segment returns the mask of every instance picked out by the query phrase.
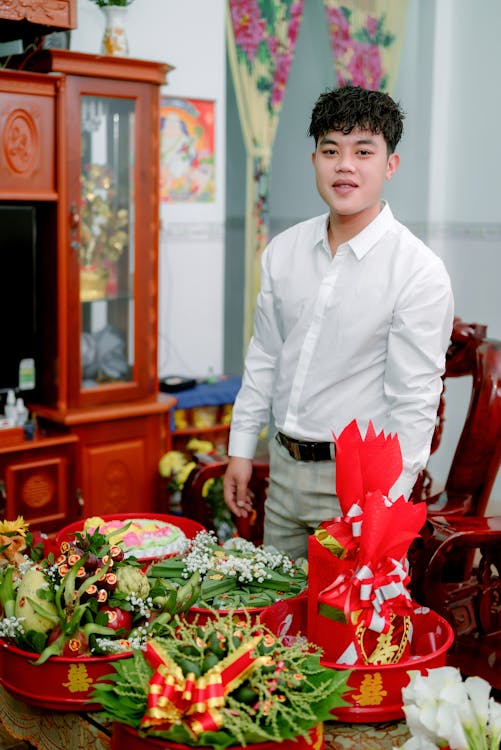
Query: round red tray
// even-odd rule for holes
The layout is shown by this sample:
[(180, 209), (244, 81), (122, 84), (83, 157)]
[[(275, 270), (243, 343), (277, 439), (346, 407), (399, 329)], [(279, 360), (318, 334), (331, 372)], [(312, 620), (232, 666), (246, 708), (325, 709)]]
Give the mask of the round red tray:
[[(203, 625), (209, 620), (215, 618), (216, 613), (223, 617), (229, 615), (231, 610), (212, 610), (200, 607), (191, 607), (183, 616), (190, 622), (196, 619), (198, 624)], [(230, 613), (235, 617), (249, 615), (252, 623), (255, 623), (259, 618), (260, 614), (264, 611), (264, 607), (260, 608), (239, 609), (235, 609)]]
[[(111, 750), (156, 750), (193, 750), (190, 747), (163, 739), (140, 737), (135, 730), (123, 724), (115, 723), (113, 727), (111, 746)], [(273, 742), (249, 744), (246, 750), (274, 750), (278, 747), (282, 750), (323, 750), (324, 746), (323, 724), (319, 723), (309, 733), (310, 744), (303, 736), (277, 743)], [(231, 746), (226, 750), (236, 750), (238, 746)], [(210, 750), (210, 748), (200, 747), (196, 750)]]
[[(322, 659), (321, 663), (325, 666), (338, 670), (345, 669), (352, 670), (348, 682), (349, 691), (344, 697), (349, 705), (336, 709), (332, 712), (337, 720), (350, 723), (362, 723), (383, 722), (404, 718), (401, 690), (409, 683), (409, 671), (418, 670), (425, 673), (428, 669), (446, 665), (446, 654), (454, 639), (454, 631), (446, 620), (433, 611), (426, 608), (417, 608), (412, 616), (413, 632), (410, 657), (395, 664), (383, 665), (358, 665), (349, 666)], [(285, 600), (269, 607), (261, 616), (261, 620), (277, 635), (287, 638), (294, 638), (299, 634), (306, 636), (307, 630), (307, 597), (303, 596), (290, 601)], [(332, 623), (332, 638), (335, 639), (336, 624)]]
[[(188, 539), (192, 539), (201, 531), (207, 530), (198, 522), (188, 518), (170, 514), (148, 513), (137, 512), (135, 513), (111, 514), (99, 516), (106, 522), (118, 520), (125, 523), (135, 519), (142, 518), (159, 520), (176, 526), (182, 530)], [(54, 544), (58, 551), (62, 541), (71, 540), (74, 533), (82, 531), (86, 519), (79, 520), (64, 527), (55, 535)], [(155, 558), (145, 557), (140, 558), (142, 562), (147, 563), (153, 562)]]
[(50, 657), (42, 666), (32, 663), (38, 658), (38, 654), (26, 652), (0, 639), (0, 681), (3, 687), (19, 699), (29, 704), (52, 710), (75, 711), (87, 711), (101, 709), (100, 705), (90, 699), (94, 684), (99, 677), (113, 673), (113, 662), (131, 656), (131, 652), (105, 656), (70, 658), (72, 657)]

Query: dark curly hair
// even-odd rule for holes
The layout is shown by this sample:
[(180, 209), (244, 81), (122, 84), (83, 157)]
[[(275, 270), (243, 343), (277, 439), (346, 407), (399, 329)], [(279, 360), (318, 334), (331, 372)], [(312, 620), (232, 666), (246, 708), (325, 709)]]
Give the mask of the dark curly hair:
[(368, 130), (375, 134), (381, 134), (385, 140), (389, 154), (394, 152), (403, 132), (403, 120), (405, 115), (400, 106), (387, 94), (381, 91), (368, 90), (357, 86), (344, 86), (344, 87), (328, 90), (321, 94), (313, 107), (308, 134), (314, 138), (317, 146), (319, 138), (331, 130), (338, 131), (348, 134), (355, 128)]

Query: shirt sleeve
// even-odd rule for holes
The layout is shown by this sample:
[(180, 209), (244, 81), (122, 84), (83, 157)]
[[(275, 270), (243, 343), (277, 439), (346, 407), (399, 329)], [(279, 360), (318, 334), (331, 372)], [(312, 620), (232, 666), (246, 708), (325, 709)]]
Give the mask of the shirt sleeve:
[(430, 452), (430, 446), (436, 422), (436, 415), (443, 386), (442, 375), (445, 369), (445, 356), (450, 340), (453, 322), (453, 299), (449, 277), (441, 260), (435, 257), (434, 262), (410, 275), (408, 283), (402, 292), (395, 310), (389, 334), (388, 349), (384, 387), (389, 409), (385, 432), (398, 435), (403, 457), (403, 472), (392, 489), (391, 497), (395, 499), (402, 494), (408, 498), (419, 473), (426, 465)]
[(273, 297), (273, 288), (270, 270), (271, 242), (263, 254), (261, 266), (261, 285), (256, 304), (253, 334), (246, 355), (242, 385), (233, 406), (228, 455), (249, 458), (254, 456), (260, 432), (270, 422), (275, 367), (282, 343)]

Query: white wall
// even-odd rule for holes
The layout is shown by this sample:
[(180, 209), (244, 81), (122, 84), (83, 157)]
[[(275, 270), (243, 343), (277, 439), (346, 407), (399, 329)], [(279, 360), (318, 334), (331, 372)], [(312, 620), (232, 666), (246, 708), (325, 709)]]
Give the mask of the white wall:
[[(490, 335), (501, 339), (501, 309), (498, 289), (501, 267), (501, 228), (498, 175), (501, 158), (501, 141), (496, 136), (497, 123), (501, 120), (501, 100), (495, 84), (501, 77), (501, 56), (497, 55), (497, 31), (501, 25), (501, 3), (497, 0), (477, 0), (410, 0), (400, 70), (395, 93), (407, 114), (405, 132), (400, 148), (401, 169), (386, 191), (395, 214), (428, 242), (445, 261), (452, 279), (458, 315), (471, 322), (487, 323)], [(224, 339), (234, 350), (226, 360), (241, 363), (241, 315), (245, 162), (238, 119), (230, 81), (226, 98), (224, 26), (224, 0), (135, 0), (130, 7), (129, 43), (131, 56), (163, 60), (175, 66), (164, 93), (216, 100), (217, 151), (217, 198), (214, 205), (163, 204), (161, 210), (163, 227), (161, 247), (160, 372), (202, 375), (223, 370)], [(310, 159), (311, 145), (306, 134), (312, 104), (322, 89), (335, 85), (322, 0), (307, 0), (275, 142), (272, 169), (270, 203), (272, 232), (325, 209), (314, 188)], [(450, 387), (444, 439), (445, 454), (434, 458), (431, 469), (440, 482), (445, 478), (466, 405), (466, 383)], [(78, 0), (79, 28), (72, 33), (72, 49), (98, 52), (104, 17), (91, 0)], [(488, 511), (501, 513), (501, 479), (497, 481)], [(224, 222), (226, 213), (230, 219), (226, 271), (224, 253)], [(223, 303), (225, 273), (228, 280), (226, 310)], [(226, 317), (226, 330), (223, 336), (223, 312)], [(225, 143), (230, 146), (225, 164)], [(225, 134), (226, 103), (229, 107)]]
[[(224, 260), (226, 100), (226, 73), (224, 23), (225, 0), (135, 0), (128, 8), (127, 31), (130, 57), (166, 62), (175, 67), (162, 90), (163, 95), (215, 100), (216, 140), (216, 194), (214, 203), (161, 203), (159, 339), (159, 375), (176, 374), (202, 376), (223, 371)], [(78, 0), (78, 28), (71, 33), (71, 50), (92, 53), (99, 53), (104, 27), (104, 14), (91, 0)]]

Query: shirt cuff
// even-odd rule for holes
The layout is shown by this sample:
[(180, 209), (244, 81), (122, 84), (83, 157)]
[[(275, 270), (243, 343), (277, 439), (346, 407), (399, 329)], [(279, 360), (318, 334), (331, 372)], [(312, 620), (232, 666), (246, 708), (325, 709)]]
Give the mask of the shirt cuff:
[(230, 431), (228, 454), (230, 456), (252, 459), (255, 455), (258, 439), (258, 435), (240, 432)]

